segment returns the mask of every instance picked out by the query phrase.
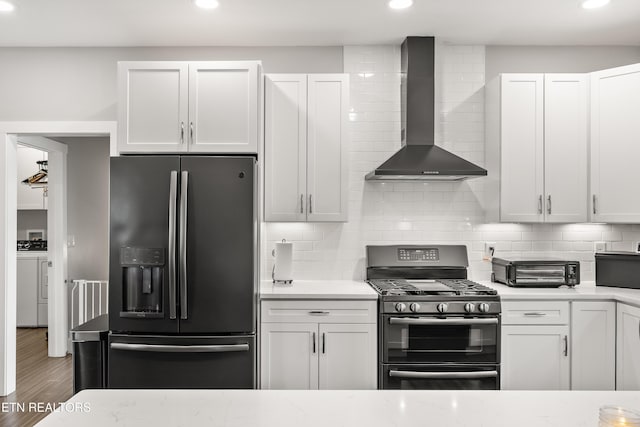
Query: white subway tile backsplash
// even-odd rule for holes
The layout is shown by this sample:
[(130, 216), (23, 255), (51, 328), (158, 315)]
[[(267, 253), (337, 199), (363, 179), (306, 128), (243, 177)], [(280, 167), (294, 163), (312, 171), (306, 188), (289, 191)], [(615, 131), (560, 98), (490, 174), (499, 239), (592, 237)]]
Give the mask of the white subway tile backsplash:
[[(349, 73), (351, 79), (349, 136), (349, 222), (344, 224), (326, 223), (266, 223), (263, 228), (264, 250), (262, 261), (262, 277), (269, 278), (273, 262), (270, 252), (275, 243), (284, 239), (292, 242), (294, 251), (294, 279), (363, 279), (365, 272), (365, 244), (394, 244), (427, 242), (468, 245), (471, 279), (484, 280), (490, 277), (491, 263), (482, 260), (484, 243), (490, 241), (496, 244), (496, 256), (567, 257), (581, 261), (582, 280), (594, 280), (593, 241), (607, 241), (607, 250), (632, 250), (634, 241), (640, 241), (640, 225), (578, 224), (485, 224), (482, 198), (485, 184), (483, 178), (464, 182), (400, 183), (364, 182), (364, 175), (387, 159), (400, 148), (400, 46), (344, 46), (344, 72)], [(484, 112), (485, 46), (437, 45), (436, 87), (436, 143), (473, 162), (484, 165)]]

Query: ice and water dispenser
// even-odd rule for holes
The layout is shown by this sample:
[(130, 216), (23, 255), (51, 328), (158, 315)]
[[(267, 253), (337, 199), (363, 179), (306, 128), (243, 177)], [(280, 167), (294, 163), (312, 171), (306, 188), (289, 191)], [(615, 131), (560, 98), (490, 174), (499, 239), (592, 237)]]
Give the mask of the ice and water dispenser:
[(121, 317), (163, 317), (163, 282), (165, 263), (165, 248), (158, 248), (123, 247), (120, 253), (120, 261), (123, 277), (123, 293)]

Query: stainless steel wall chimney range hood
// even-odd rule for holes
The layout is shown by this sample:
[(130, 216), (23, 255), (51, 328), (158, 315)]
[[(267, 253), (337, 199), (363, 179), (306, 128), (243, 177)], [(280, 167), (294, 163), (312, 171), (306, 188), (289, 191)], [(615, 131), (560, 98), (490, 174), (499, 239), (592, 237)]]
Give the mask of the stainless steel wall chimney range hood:
[(486, 170), (435, 145), (434, 109), (435, 105), (435, 37), (407, 37), (401, 45), (401, 70), (402, 74), (401, 95), (402, 148), (390, 158), (373, 171), (366, 175), (365, 180), (436, 181), (457, 181), (487, 175)]

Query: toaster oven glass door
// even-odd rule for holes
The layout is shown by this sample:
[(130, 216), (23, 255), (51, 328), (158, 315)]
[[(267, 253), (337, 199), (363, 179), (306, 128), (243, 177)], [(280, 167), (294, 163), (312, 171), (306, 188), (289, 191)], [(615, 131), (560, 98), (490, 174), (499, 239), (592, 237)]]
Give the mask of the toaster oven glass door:
[(515, 283), (565, 283), (565, 265), (543, 264), (537, 265), (517, 265), (515, 268)]

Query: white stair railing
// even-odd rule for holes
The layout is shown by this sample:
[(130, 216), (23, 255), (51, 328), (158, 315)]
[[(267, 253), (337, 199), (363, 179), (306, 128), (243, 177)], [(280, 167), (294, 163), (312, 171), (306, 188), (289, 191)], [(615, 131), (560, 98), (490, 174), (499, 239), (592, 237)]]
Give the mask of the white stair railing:
[(70, 292), (70, 330), (96, 317), (108, 312), (108, 281), (84, 280), (73, 280)]

